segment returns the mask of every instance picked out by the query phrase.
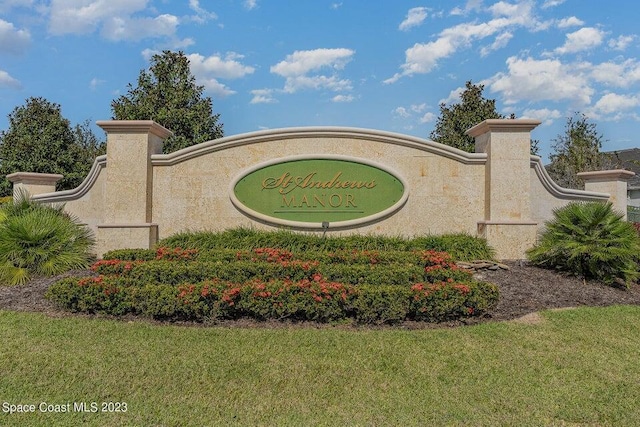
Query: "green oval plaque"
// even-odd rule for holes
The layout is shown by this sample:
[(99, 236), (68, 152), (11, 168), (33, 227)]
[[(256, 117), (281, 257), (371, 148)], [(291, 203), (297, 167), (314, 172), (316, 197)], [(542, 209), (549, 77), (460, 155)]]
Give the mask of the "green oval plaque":
[(331, 157), (306, 157), (290, 158), (259, 165), (242, 174), (233, 181), (231, 191), (231, 198), (235, 206), (242, 211), (262, 221), (302, 228), (321, 228), (323, 223), (330, 228), (352, 226), (377, 220), (392, 214), (404, 204), (408, 196), (406, 186), (403, 180), (384, 167), (361, 159), (335, 156)]

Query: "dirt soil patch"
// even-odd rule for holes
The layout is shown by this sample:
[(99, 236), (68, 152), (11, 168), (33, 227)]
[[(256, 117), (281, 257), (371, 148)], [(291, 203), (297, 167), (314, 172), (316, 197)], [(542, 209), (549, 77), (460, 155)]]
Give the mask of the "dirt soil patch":
[[(580, 278), (532, 266), (524, 262), (506, 262), (510, 270), (484, 270), (475, 274), (477, 279), (494, 283), (499, 287), (501, 296), (499, 304), (488, 316), (435, 325), (424, 324), (423, 322), (406, 322), (403, 327), (412, 329), (421, 328), (456, 326), (492, 321), (516, 320), (533, 323), (539, 321), (539, 317), (534, 314), (542, 310), (586, 306), (640, 305), (640, 285), (634, 284), (629, 288), (610, 286), (594, 281), (585, 281)], [(79, 277), (93, 274), (90, 270), (77, 270), (51, 278), (37, 278), (22, 286), (4, 287), (0, 286), (0, 309), (18, 311), (40, 312), (56, 317), (73, 315), (60, 309), (43, 296), (51, 284), (63, 277)], [(226, 326), (243, 326), (290, 327), (292, 322), (258, 322), (244, 320), (219, 323)]]

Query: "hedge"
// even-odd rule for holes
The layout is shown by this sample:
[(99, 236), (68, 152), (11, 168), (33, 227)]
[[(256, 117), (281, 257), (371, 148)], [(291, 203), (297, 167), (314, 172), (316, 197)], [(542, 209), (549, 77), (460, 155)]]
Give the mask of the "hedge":
[(52, 285), (47, 292), (47, 297), (67, 310), (114, 315), (134, 314), (165, 320), (191, 320), (195, 321), (238, 318), (310, 320), (324, 322), (349, 319), (358, 323), (395, 323), (405, 320), (414, 320), (438, 322), (485, 314), (498, 303), (498, 291), (495, 285), (483, 282), (458, 283), (454, 282), (442, 282), (431, 284), (417, 284), (411, 287), (386, 285), (370, 286), (365, 285), (357, 286), (327, 281), (323, 279), (290, 281), (277, 280), (269, 281), (254, 280), (241, 284), (216, 280), (208, 280), (193, 284), (170, 285), (163, 283), (145, 282), (132, 287), (128, 279), (114, 276), (99, 276), (80, 279), (74, 278), (63, 279)]
[(289, 231), (268, 232), (244, 228), (237, 228), (220, 232), (183, 232), (161, 240), (157, 245), (161, 247), (195, 249), (202, 252), (221, 249), (232, 248), (240, 250), (251, 250), (263, 247), (275, 247), (297, 253), (312, 252), (333, 252), (345, 250), (376, 251), (393, 251), (432, 250), (450, 253), (453, 258), (459, 260), (492, 259), (495, 251), (487, 244), (486, 240), (462, 233), (443, 235), (431, 235), (409, 238), (372, 235), (327, 236), (323, 237), (317, 234), (303, 233), (296, 233)]
[(266, 281), (286, 278), (292, 280), (312, 279), (319, 275), (327, 280), (351, 284), (390, 285), (409, 285), (419, 282), (436, 282), (451, 279), (458, 281), (469, 281), (472, 274), (451, 264), (430, 263), (425, 267), (414, 265), (399, 264), (377, 265), (321, 264), (310, 261), (289, 261), (276, 263), (260, 261), (214, 262), (194, 261), (186, 262), (160, 261), (146, 262), (136, 261), (104, 260), (98, 262), (92, 267), (97, 273), (105, 275), (118, 274), (142, 282), (155, 282), (175, 285), (186, 282), (198, 282), (209, 279), (217, 279), (239, 283), (254, 279), (260, 279)]

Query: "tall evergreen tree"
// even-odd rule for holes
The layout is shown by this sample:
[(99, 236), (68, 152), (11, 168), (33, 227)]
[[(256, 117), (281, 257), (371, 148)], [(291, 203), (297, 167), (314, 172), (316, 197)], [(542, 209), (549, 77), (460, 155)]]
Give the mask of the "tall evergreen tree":
[(553, 144), (554, 153), (550, 155), (550, 163), (546, 168), (554, 181), (562, 187), (579, 189), (584, 187), (583, 181), (576, 176), (578, 172), (601, 170), (602, 166), (602, 157), (600, 153), (603, 137), (597, 130), (596, 124), (592, 123), (585, 115), (576, 113), (573, 117), (567, 118), (564, 134), (558, 135)]
[(483, 96), (484, 85), (474, 85), (471, 81), (467, 81), (465, 85), (466, 89), (461, 94), (461, 102), (449, 106), (444, 103), (440, 103), (440, 115), (437, 120), (435, 129), (431, 132), (430, 137), (433, 141), (454, 147), (469, 152), (475, 152), (475, 143), (474, 139), (464, 133), (470, 128), (487, 119), (501, 119), (505, 117), (496, 111), (495, 100), (491, 99), (485, 99)]
[(136, 87), (131, 84), (128, 85), (128, 93), (115, 99), (111, 104), (114, 120), (154, 120), (173, 132), (173, 136), (167, 139), (164, 144), (164, 152), (166, 153), (197, 144), (223, 136), (223, 127), (218, 122), (220, 114), (213, 114), (211, 97), (203, 97), (204, 87), (196, 84), (195, 78), (190, 72), (189, 61), (183, 52), (162, 51), (162, 54), (156, 54), (151, 58), (149, 70), (141, 70)]
[[(11, 194), (11, 183), (6, 179), (6, 175), (16, 172), (58, 173), (65, 176), (57, 185), (58, 190), (74, 188), (81, 183), (91, 167), (95, 155), (104, 153), (104, 143), (99, 141), (88, 126), (88, 122), (73, 129), (67, 119), (62, 116), (60, 105), (39, 97), (27, 98), (25, 105), (16, 107), (9, 115), (9, 129), (0, 132), (0, 193), (3, 196)], [(88, 145), (83, 140), (91, 141), (92, 150), (88, 150)]]

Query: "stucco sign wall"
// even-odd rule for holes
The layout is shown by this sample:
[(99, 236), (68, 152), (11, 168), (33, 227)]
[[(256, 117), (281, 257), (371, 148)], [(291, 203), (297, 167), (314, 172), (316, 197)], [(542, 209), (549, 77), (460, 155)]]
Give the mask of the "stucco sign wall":
[(352, 157), (324, 155), (326, 156), (309, 156), (287, 157), (257, 165), (242, 173), (231, 182), (230, 193), (231, 200), (236, 207), (250, 216), (267, 223), (299, 228), (320, 229), (324, 225), (333, 229), (355, 226), (373, 222), (394, 213), (406, 202), (409, 189), (401, 177), (384, 166), (362, 159)]
[(153, 121), (106, 121), (97, 123), (107, 132), (107, 155), (97, 158), (86, 180), (75, 190), (54, 192), (55, 176), (19, 172), (11, 176), (16, 192), (23, 188), (29, 191), (34, 199), (46, 203), (64, 203), (67, 211), (81, 219), (96, 233), (98, 257), (110, 249), (152, 247), (158, 240), (186, 230), (222, 230), (235, 227), (278, 228), (308, 232), (379, 234), (408, 237), (431, 234), (466, 233), (486, 238), (501, 259), (523, 258), (554, 209), (574, 200), (611, 200), (617, 209), (625, 210), (626, 181), (630, 173), (625, 171), (600, 172), (585, 176), (588, 191), (562, 189), (550, 180), (539, 157), (530, 156), (530, 132), (540, 122), (524, 119), (486, 120), (468, 131), (476, 140), (476, 153), (468, 153), (424, 139), (388, 132), (365, 129), (329, 127), (277, 129), (221, 138), (168, 154), (162, 154), (162, 141), (172, 133)]

